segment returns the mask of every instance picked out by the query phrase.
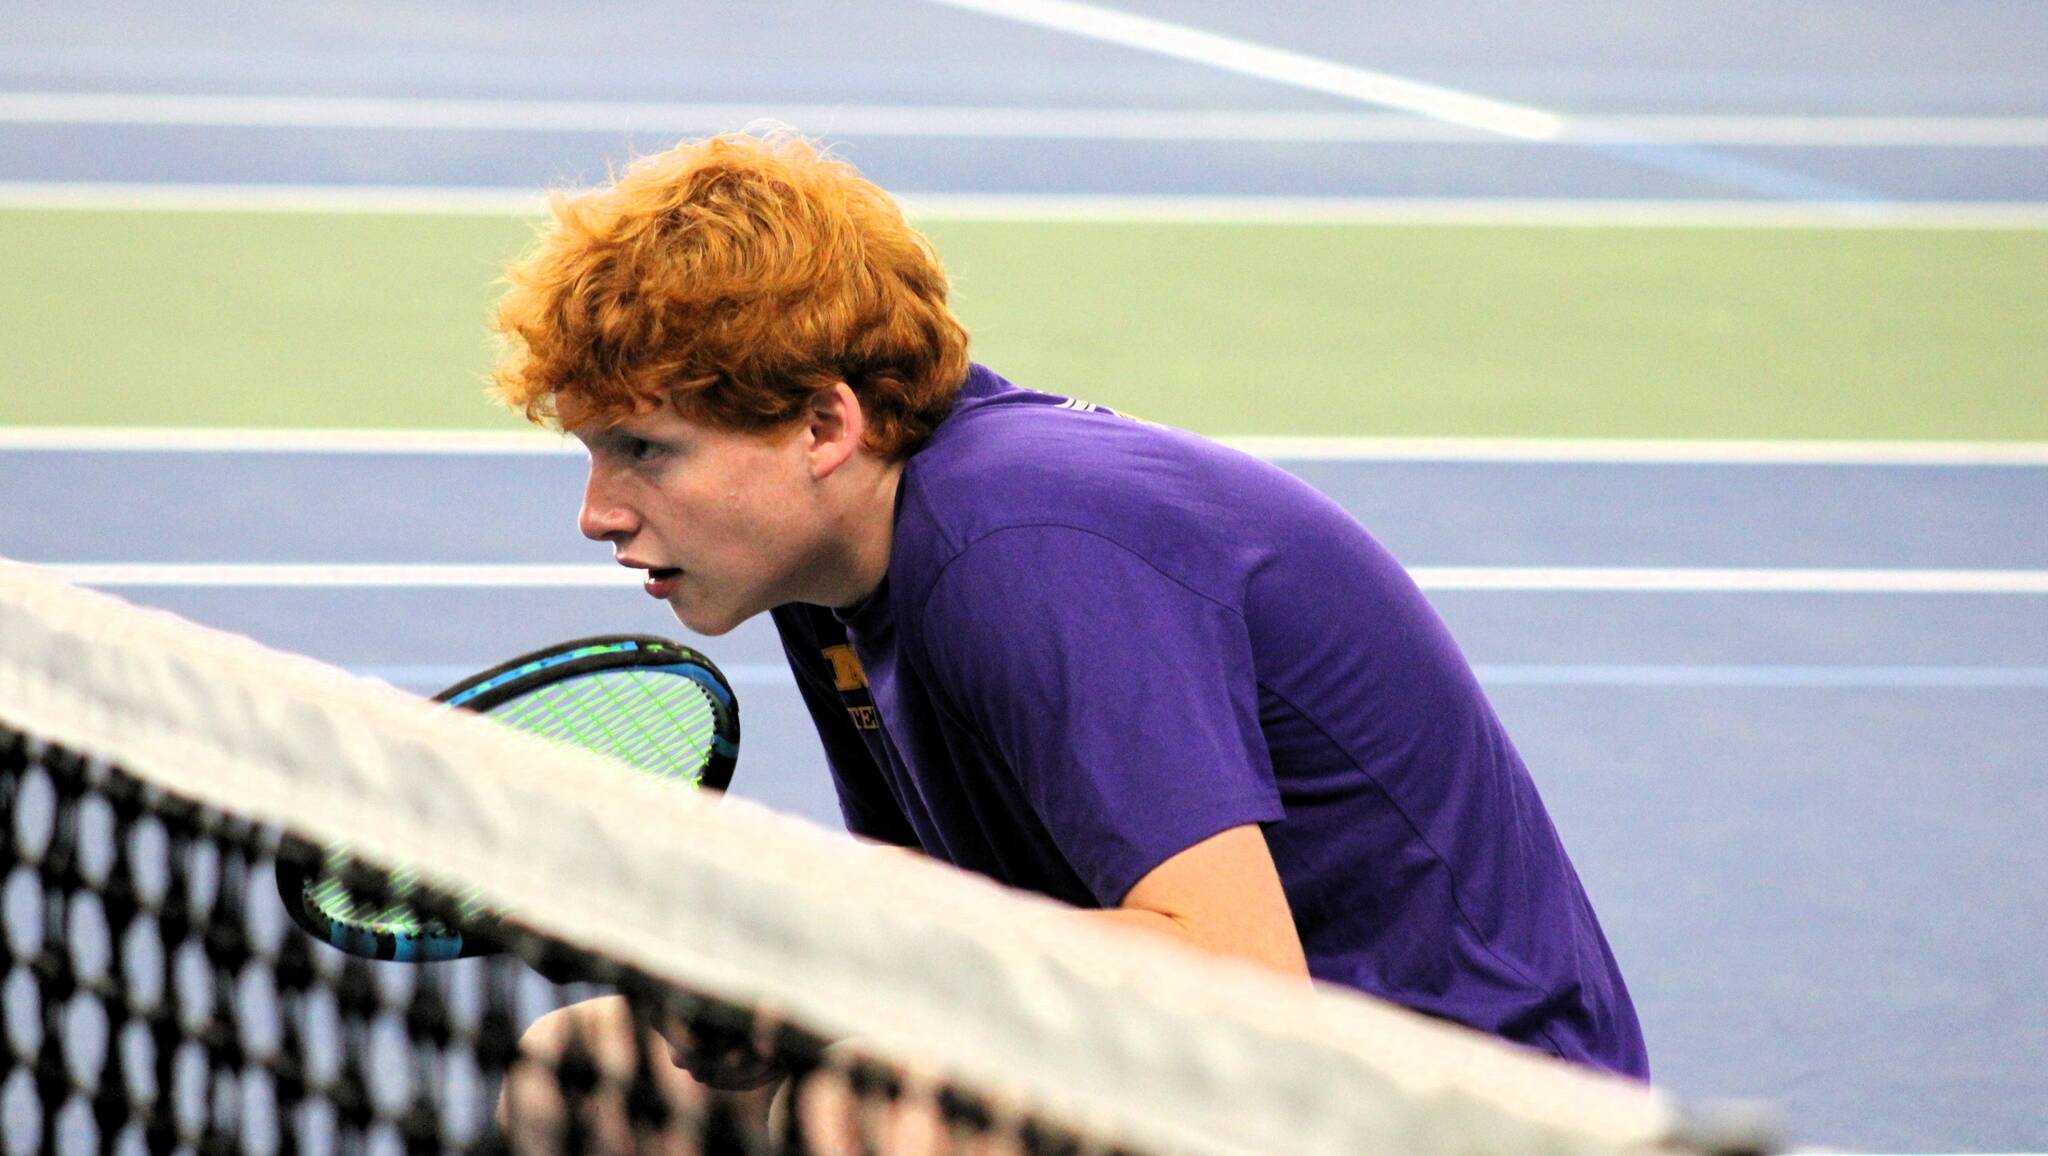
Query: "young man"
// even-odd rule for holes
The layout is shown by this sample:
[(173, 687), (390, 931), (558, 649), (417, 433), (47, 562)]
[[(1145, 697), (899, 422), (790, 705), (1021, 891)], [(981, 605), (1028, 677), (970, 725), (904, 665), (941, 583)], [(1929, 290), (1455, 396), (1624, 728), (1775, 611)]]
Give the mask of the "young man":
[(819, 731), (849, 829), (1203, 948), (1350, 987), (1580, 1063), (1645, 1078), (1648, 1065), (1633, 1008), (1597, 921), (1523, 765), (1454, 643), (1408, 576), (1349, 515), (1287, 473), (1196, 437), (1018, 386), (971, 362), (935, 255), (882, 191), (795, 138), (722, 136), (640, 162), (608, 190), (555, 202), (556, 226), (512, 272), (497, 324), (510, 343), (497, 377), (506, 401), (576, 434), (592, 454), (580, 527), (612, 548), (691, 630), (715, 635), (769, 611)]

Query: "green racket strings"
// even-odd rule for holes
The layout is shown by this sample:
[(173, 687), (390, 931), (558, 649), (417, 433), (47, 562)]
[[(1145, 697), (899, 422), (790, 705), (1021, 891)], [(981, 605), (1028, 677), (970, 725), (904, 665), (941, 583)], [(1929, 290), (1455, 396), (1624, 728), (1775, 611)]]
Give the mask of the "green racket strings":
[(484, 712), (540, 737), (619, 758), (662, 781), (698, 785), (712, 753), (717, 724), (716, 711), (707, 691), (693, 680), (629, 669), (593, 673), (549, 686)]
[[(710, 692), (693, 678), (626, 668), (582, 674), (517, 697), (482, 713), (542, 738), (620, 759), (659, 781), (699, 786), (717, 743), (718, 713)], [(447, 933), (447, 924), (419, 915), (406, 902), (418, 885), (411, 870), (392, 874), (386, 903), (365, 903), (342, 882), (350, 860), (347, 848), (334, 848), (326, 855), (320, 879), (307, 881), (306, 896), (317, 909), (344, 924), (373, 927), (398, 936), (429, 936)], [(478, 915), (483, 907), (471, 893), (456, 897), (458, 914), (465, 919)]]

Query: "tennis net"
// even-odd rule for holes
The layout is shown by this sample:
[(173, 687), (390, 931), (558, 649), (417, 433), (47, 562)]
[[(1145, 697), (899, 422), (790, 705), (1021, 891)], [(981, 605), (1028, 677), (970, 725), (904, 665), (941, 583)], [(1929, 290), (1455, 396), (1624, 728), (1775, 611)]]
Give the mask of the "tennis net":
[[(1663, 1094), (1577, 1070), (1349, 993), (1296, 987), (1256, 970), (1086, 924), (1059, 907), (900, 853), (870, 848), (745, 802), (663, 787), (613, 763), (414, 699), (394, 689), (0, 561), (0, 806), (4, 815), (6, 1072), (0, 1086), (6, 1152), (418, 1153), (447, 1151), (1357, 1153), (1763, 1152), (1762, 1137), (1724, 1128), (1713, 1136)], [(292, 928), (270, 883), (273, 861), (341, 843), (361, 862), (420, 881), (412, 900), (436, 916), (435, 893), (480, 901), (517, 956), (417, 966), (347, 958)], [(679, 1093), (655, 1028), (760, 1055), (791, 1076), (794, 1110), (763, 1131), (741, 1095)], [(574, 1034), (545, 1061), (520, 1058), (520, 1028), (564, 997), (535, 973), (603, 984), (569, 994), (617, 993), (630, 1023), (623, 1050)]]

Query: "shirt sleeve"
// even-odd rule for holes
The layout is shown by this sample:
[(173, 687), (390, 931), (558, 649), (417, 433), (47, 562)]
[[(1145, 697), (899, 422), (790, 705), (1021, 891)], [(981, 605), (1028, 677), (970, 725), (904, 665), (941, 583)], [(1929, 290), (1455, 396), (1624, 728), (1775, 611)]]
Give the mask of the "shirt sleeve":
[(919, 842), (888, 788), (871, 752), (855, 727), (825, 665), (815, 625), (799, 619), (808, 609), (794, 606), (777, 608), (772, 614), (803, 701), (812, 718), (830, 770), (843, 819), (849, 832), (859, 837), (918, 849)]
[(1104, 907), (1119, 904), (1132, 885), (1168, 858), (1209, 836), (1244, 823), (1277, 821), (1284, 815), (1259, 720), (1256, 675), (1245, 621), (1234, 608), (1191, 589), (1127, 549), (1092, 532), (1064, 527), (1033, 526), (1003, 530), (977, 541), (947, 565), (926, 603), (920, 621), (933, 681), (952, 707), (990, 740), (1016, 775), (1022, 792), (1062, 853)]

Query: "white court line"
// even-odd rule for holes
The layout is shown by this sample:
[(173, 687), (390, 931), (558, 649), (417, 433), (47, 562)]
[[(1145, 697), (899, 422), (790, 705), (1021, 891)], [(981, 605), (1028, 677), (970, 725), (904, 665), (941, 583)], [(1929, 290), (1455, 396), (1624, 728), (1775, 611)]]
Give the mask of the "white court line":
[[(0, 91), (0, 123), (145, 125), (186, 127), (358, 129), (405, 131), (580, 132), (615, 134), (705, 135), (772, 119), (829, 139), (870, 138), (1027, 139), (1121, 141), (1500, 143), (1514, 140), (1467, 126), (1402, 114), (1321, 110), (1068, 108), (1009, 106), (643, 102), (120, 92), (87, 93)], [(1817, 148), (1927, 147), (1946, 148), (2048, 148), (2048, 116), (1858, 116), (1739, 114), (1628, 114), (1576, 116), (1558, 139), (1579, 143), (1664, 143)]]
[(2014, 466), (2048, 466), (2048, 442), (1740, 440), (1676, 439), (1416, 438), (1235, 436), (1217, 439), (1245, 452), (1273, 461), (1441, 461), (1560, 463), (1667, 464)]
[[(1972, 594), (2048, 594), (2048, 570), (1522, 567), (1418, 567), (1409, 571), (1420, 586), (1430, 590), (1516, 592), (1583, 592)], [(632, 586), (641, 581), (639, 572), (607, 564), (117, 563), (60, 563), (48, 567), (68, 580), (82, 585), (129, 588), (563, 588)]]
[(638, 586), (645, 574), (613, 564), (558, 564), (172, 563), (61, 563), (43, 565), (68, 581), (82, 585), (115, 588), (351, 588), (355, 589), (422, 588), (577, 588)]
[(0, 428), (0, 451), (75, 452), (270, 453), (452, 455), (497, 454), (521, 455), (583, 454), (583, 446), (572, 437), (541, 431), (493, 430), (166, 428), (29, 426)]
[[(1507, 664), (1475, 663), (1472, 670), (1489, 687), (1613, 686), (1617, 687), (1889, 689), (2048, 689), (2048, 667), (1843, 665)], [(357, 664), (347, 668), (353, 673), (407, 688), (432, 689), (455, 684), (490, 664), (480, 659), (472, 663), (394, 664)], [(719, 664), (731, 684), (741, 688), (794, 687), (794, 679), (787, 665), (780, 662)]]
[(1541, 592), (1625, 592), (2041, 594), (2048, 593), (2048, 570), (1724, 568), (1575, 567), (1502, 567), (1414, 567), (1409, 570), (1419, 585), (1430, 590)]
[(538, 216), (547, 213), (547, 195), (533, 188), (447, 187), (423, 186), (16, 181), (0, 183), (0, 208), (35, 210), (306, 213), (483, 216)]
[[(1489, 462), (1658, 464), (1948, 466), (2048, 466), (2048, 442), (1723, 440), (1691, 439), (1611, 439), (1225, 436), (1217, 440), (1259, 457), (1280, 462), (1348, 461)], [(0, 427), (0, 451), (474, 455), (580, 455), (583, 447), (573, 439), (539, 431), (414, 430), (168, 429), (105, 427)]]
[(1520, 139), (1555, 139), (1566, 130), (1566, 119), (1550, 111), (1494, 99), (1254, 43), (1177, 24), (1071, 0), (929, 0), (934, 3), (1050, 29), (1308, 90), (1341, 97)]
[(1489, 686), (1615, 686), (1640, 687), (1924, 689), (2019, 689), (2048, 688), (2048, 666), (1972, 666), (1840, 664), (1519, 664), (1475, 663), (1472, 669), (1481, 682)]
[(1661, 143), (1732, 146), (1820, 148), (2048, 148), (2048, 116), (1863, 116), (1687, 114), (1653, 114), (1574, 117), (1566, 139), (1587, 143), (1639, 143), (1646, 138)]
[(2048, 204), (2033, 202), (1960, 201), (1726, 200), (1515, 198), (1286, 197), (943, 194), (909, 193), (898, 197), (908, 213), (918, 220), (1071, 221), (1270, 225), (1394, 225), (1811, 229), (1815, 228), (2048, 229)]
[[(1515, 198), (1279, 197), (958, 194), (905, 192), (897, 198), (918, 221), (1187, 223), (1259, 226), (1335, 225), (1792, 229), (1957, 229), (2035, 230), (2048, 228), (2048, 203), (1979, 201), (1907, 202)], [(0, 209), (122, 211), (309, 213), (483, 216), (539, 216), (546, 211), (545, 197), (531, 188), (464, 188), (420, 186), (238, 185), (108, 182), (0, 182)]]

